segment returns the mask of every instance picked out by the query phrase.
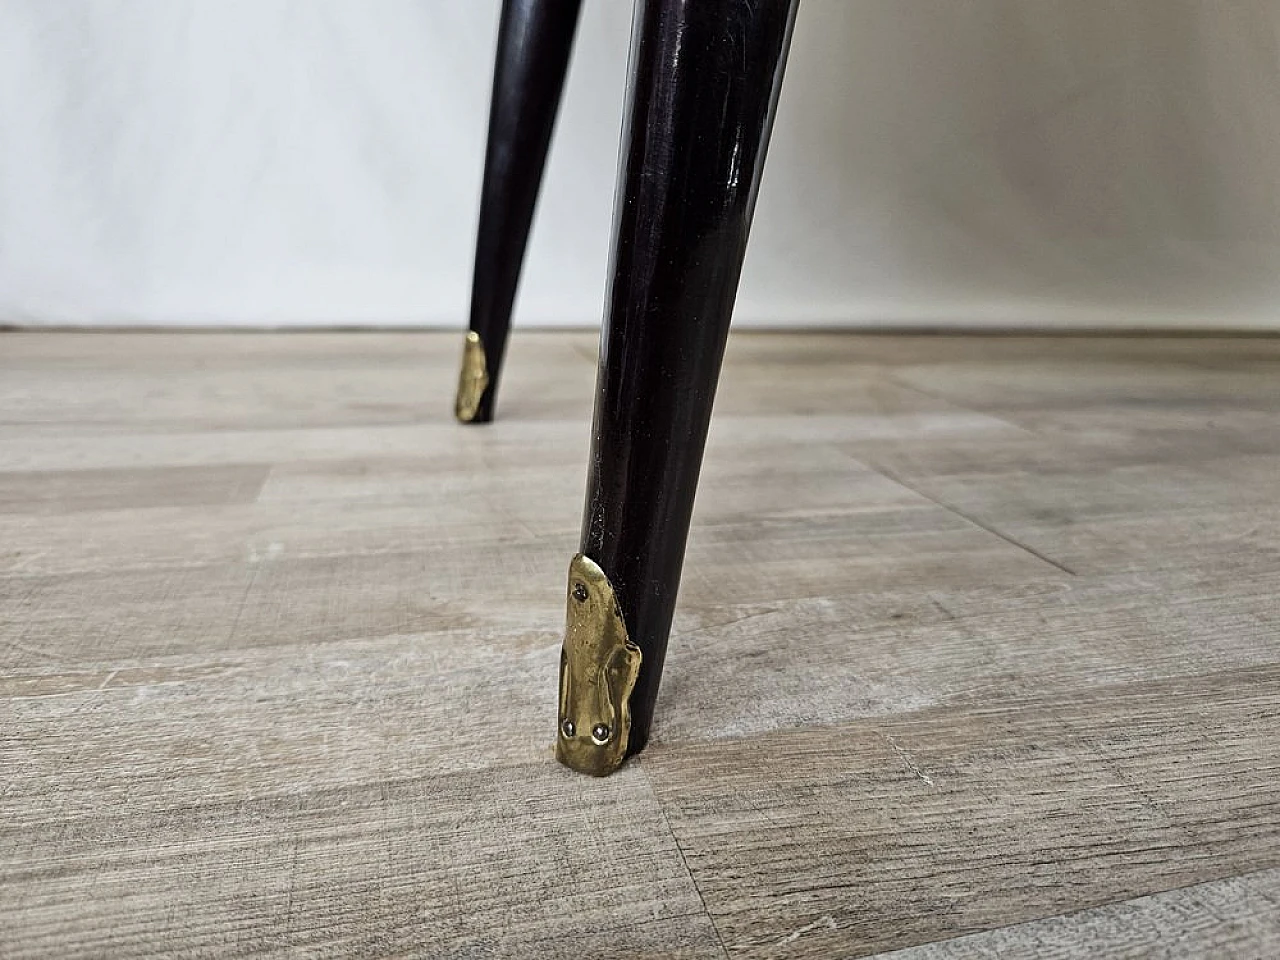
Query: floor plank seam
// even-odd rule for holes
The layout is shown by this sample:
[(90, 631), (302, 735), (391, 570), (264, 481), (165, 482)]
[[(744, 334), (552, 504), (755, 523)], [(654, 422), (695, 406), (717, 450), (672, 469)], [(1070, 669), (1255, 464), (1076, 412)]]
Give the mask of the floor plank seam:
[(710, 925), (718, 946), (725, 960), (730, 960), (731, 955), (716, 922), (707, 907), (704, 896), (689, 866), (685, 852), (667, 815), (666, 808), (642, 762), (636, 764), (654, 799), (661, 817), (663, 827), (671, 838), (685, 872), (702, 907), (703, 913)]
[(936, 504), (971, 524), (997, 537), (1061, 571), (1073, 577), (1078, 576), (1077, 572), (1064, 564), (1040, 552), (1026, 544), (925, 491), (905, 480), (891, 471), (875, 463), (854, 457), (860, 463), (889, 480)]
[(994, 412), (966, 405), (960, 400), (935, 391), (928, 390), (900, 377), (889, 374), (885, 379), (896, 387), (945, 404), (955, 409), (970, 414), (976, 414), (986, 417), (1031, 436), (1034, 432), (1029, 429), (1025, 425)]

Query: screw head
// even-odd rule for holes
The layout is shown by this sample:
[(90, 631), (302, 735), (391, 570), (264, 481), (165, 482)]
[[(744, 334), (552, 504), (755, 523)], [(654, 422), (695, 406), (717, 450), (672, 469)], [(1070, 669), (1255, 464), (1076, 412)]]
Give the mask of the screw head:
[(561, 733), (567, 738), (571, 739), (575, 736), (576, 730), (575, 725), (571, 719), (565, 719), (561, 725)]
[(585, 584), (581, 582), (576, 582), (573, 587), (572, 594), (575, 600), (579, 602), (586, 602), (589, 597), (589, 593)]
[(611, 736), (611, 730), (606, 724), (596, 724), (592, 730), (592, 738), (598, 744), (603, 744), (608, 742)]

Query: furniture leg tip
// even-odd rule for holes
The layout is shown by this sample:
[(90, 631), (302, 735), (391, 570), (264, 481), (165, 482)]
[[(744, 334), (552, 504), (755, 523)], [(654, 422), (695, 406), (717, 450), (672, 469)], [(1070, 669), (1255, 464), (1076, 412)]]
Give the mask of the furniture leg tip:
[(642, 652), (629, 638), (611, 582), (599, 565), (580, 553), (574, 557), (569, 570), (565, 639), (561, 657), (556, 758), (574, 771), (603, 777), (617, 770), (627, 756), (631, 725), (630, 698), (639, 674)]
[(483, 402), (490, 382), (485, 351), (479, 334), (474, 331), (467, 331), (455, 405), (455, 415), (461, 423), (483, 423), (492, 421), (492, 414), (488, 404)]

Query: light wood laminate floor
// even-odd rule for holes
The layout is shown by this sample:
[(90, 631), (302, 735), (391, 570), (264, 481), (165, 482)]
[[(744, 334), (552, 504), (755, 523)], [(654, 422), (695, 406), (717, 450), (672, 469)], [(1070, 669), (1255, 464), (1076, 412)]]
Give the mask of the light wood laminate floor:
[(730, 342), (652, 744), (644, 756), (605, 781), (570, 774), (551, 760), (565, 571), (577, 544), (594, 377), (594, 334), (516, 334), (495, 425), (464, 428), (450, 417), (460, 334), (7, 334), (0, 334), (0, 957), (18, 958), (396, 956), (515, 958), (892, 956), (900, 960), (1030, 957), (1271, 957), (1280, 955), (1280, 340), (739, 335)]

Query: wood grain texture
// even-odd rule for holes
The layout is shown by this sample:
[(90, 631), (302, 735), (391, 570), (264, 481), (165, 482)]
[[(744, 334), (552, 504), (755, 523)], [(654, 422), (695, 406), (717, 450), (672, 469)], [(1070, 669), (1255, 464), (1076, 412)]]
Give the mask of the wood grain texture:
[(1280, 870), (1266, 870), (1253, 874), (1212, 881), (1141, 898), (941, 942), (880, 955), (886, 960), (978, 960), (1015, 956), (1033, 956), (1047, 960), (1085, 960), (1099, 956), (1168, 960), (1189, 957), (1249, 956), (1258, 954), (1259, 945), (1273, 944), (1280, 936)]
[(1280, 954), (1276, 879), (1280, 856), (1280, 340), (747, 335), (730, 340), (653, 739), (641, 759), (604, 782), (572, 776), (550, 760), (564, 575), (580, 521), (596, 345), (592, 334), (515, 334), (501, 423), (459, 429), (449, 413), (460, 337), (422, 334), (0, 335), (0, 956), (820, 957), (892, 954), (910, 960), (987, 956), (1255, 958)]
[(268, 473), (266, 465), (242, 466), (81, 470), (0, 474), (0, 513), (32, 513), (58, 516), (73, 515), (80, 512), (143, 508), (251, 503), (258, 498)]
[(1280, 863), (1280, 743), (1273, 736), (1280, 711), (1280, 666), (1189, 678), (1133, 683), (1048, 697), (1013, 698), (907, 712), (848, 724), (774, 734), (653, 754), (644, 763), (716, 926), (731, 953), (767, 957), (786, 945), (790, 956), (857, 955), (1059, 913)]
[[(546, 957), (716, 956), (719, 951), (691, 880), (639, 770), (608, 781), (584, 781), (545, 762), (532, 767), (505, 767), (445, 778), (396, 779), (389, 769), (380, 781), (329, 790), (301, 789), (222, 803), (190, 793), (185, 803), (148, 784), (135, 787), (135, 797), (73, 818), (59, 817), (28, 825), (5, 851), (6, 917), (0, 929), (6, 957), (200, 954), (291, 956), (311, 952), (351, 955)], [(597, 810), (609, 810), (609, 830), (591, 822)], [(185, 786), (179, 770), (171, 785)]]

